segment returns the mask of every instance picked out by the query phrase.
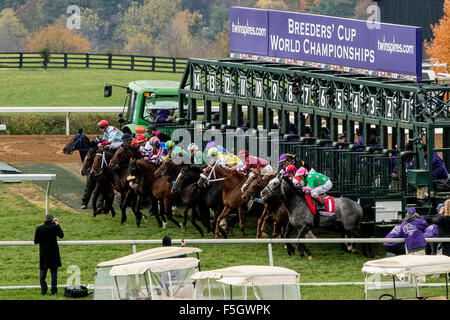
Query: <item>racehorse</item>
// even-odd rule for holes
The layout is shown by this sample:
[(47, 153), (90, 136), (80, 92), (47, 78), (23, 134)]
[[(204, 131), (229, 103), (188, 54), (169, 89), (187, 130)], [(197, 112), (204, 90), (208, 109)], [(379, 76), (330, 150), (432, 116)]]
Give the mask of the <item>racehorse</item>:
[(217, 218), (215, 230), (215, 238), (218, 238), (219, 234), (219, 227), (220, 221), (228, 215), (233, 208), (238, 210), (240, 229), (244, 238), (246, 237), (245, 232), (245, 216), (247, 212), (247, 202), (244, 201), (242, 197), (242, 193), (241, 189), (246, 180), (245, 175), (234, 170), (229, 170), (222, 167), (217, 161), (212, 164), (208, 165), (203, 171), (198, 182), (200, 186), (205, 186), (213, 181), (218, 181), (222, 180), (222, 196), (224, 207), (223, 211)]
[[(282, 238), (287, 238), (290, 232), (289, 215), (287, 209), (280, 196), (275, 195), (263, 200), (264, 209), (258, 221), (256, 238), (260, 238), (261, 234), (264, 238), (268, 238), (265, 232), (265, 225), (269, 217), (272, 217), (274, 222), (272, 237), (275, 238), (280, 233)], [(246, 190), (243, 194), (244, 201), (247, 201), (252, 198), (259, 196), (261, 192), (276, 175), (276, 173), (274, 172), (261, 175), (261, 168), (255, 168), (252, 172), (242, 190)], [(294, 255), (295, 250), (291, 243), (286, 243), (286, 247), (289, 255)], [(307, 248), (303, 248), (306, 253), (310, 256), (311, 254)]]
[[(183, 225), (186, 226), (187, 222), (187, 213), (190, 208), (191, 210), (191, 223), (204, 238), (204, 233), (200, 226), (196, 222), (197, 219), (201, 221), (203, 225), (207, 228), (207, 232), (211, 231), (209, 220), (209, 210), (206, 206), (202, 197), (201, 191), (195, 183), (199, 175), (201, 172), (201, 167), (196, 165), (175, 164), (171, 159), (166, 159), (155, 172), (155, 177), (168, 177), (169, 181), (174, 181), (174, 185), (172, 186), (171, 191), (177, 198), (180, 197), (184, 207), (184, 220)], [(180, 180), (185, 176), (182, 172), (184, 168), (196, 167), (199, 172), (196, 179), (184, 187), (180, 192), (174, 192), (175, 182)], [(175, 191), (180, 191), (178, 187)]]
[[(276, 195), (280, 195), (288, 211), (290, 224), (299, 230), (296, 238), (304, 238), (308, 231), (312, 229), (314, 225), (314, 216), (306, 201), (305, 194), (301, 189), (296, 188), (288, 177), (280, 177), (279, 175), (266, 186), (261, 193), (263, 200), (267, 199), (271, 196)], [(357, 202), (347, 198), (335, 198), (335, 217), (321, 216), (319, 220), (319, 227), (334, 227), (341, 235), (341, 237), (360, 237), (360, 226), (363, 216), (363, 210)], [(351, 243), (342, 247), (350, 252), (357, 252)], [(305, 247), (299, 242), (298, 247), (299, 251)]]
[[(129, 202), (136, 202), (136, 197), (130, 188), (127, 179), (129, 173), (128, 166), (128, 162), (121, 164), (120, 163), (112, 168), (108, 164), (115, 155), (115, 151), (104, 150), (101, 146), (96, 153), (90, 173), (97, 178), (97, 183), (96, 188), (109, 190), (110, 186), (117, 192), (120, 194), (120, 201), (119, 206), (122, 214), (121, 223), (122, 224), (127, 220), (126, 211)], [(132, 210), (135, 215), (137, 227), (140, 227), (142, 217), (142, 213), (135, 211), (134, 205), (132, 205)]]
[(91, 147), (90, 139), (85, 135), (83, 134), (83, 130), (80, 128), (78, 132), (75, 136), (71, 137), (63, 149), (64, 154), (71, 154), (75, 151), (79, 151), (81, 162), (83, 162), (88, 152)]
[[(197, 183), (203, 170), (202, 166), (196, 165), (191, 165), (182, 168), (172, 188), (172, 193), (177, 194), (182, 193), (182, 197), (185, 196), (187, 202), (191, 202), (195, 203), (199, 214), (203, 219), (208, 219), (202, 224), (209, 227), (210, 208), (214, 213), (213, 225), (215, 225), (217, 218), (224, 208), (222, 197), (222, 181), (211, 181), (206, 187), (202, 187)], [(225, 239), (227, 236), (226, 232), (220, 227), (219, 231)], [(206, 211), (203, 214), (203, 206), (205, 206)]]
[(114, 196), (115, 197), (111, 181), (112, 172), (108, 172), (107, 162), (113, 157), (113, 152), (109, 150), (105, 150), (102, 146), (97, 149), (89, 174), (94, 178), (95, 182), (95, 187), (92, 201), (93, 207), (93, 215), (95, 218), (98, 213), (96, 206), (96, 202), (99, 195), (102, 194), (105, 200), (105, 206), (103, 209), (104, 214), (111, 210), (113, 218), (115, 215), (115, 211), (113, 207)]
[[(154, 164), (143, 160), (139, 160), (139, 149), (132, 147), (128, 148), (133, 151), (133, 155), (130, 160), (130, 173), (137, 177), (138, 185), (134, 190), (137, 194), (137, 202), (136, 206), (138, 207), (146, 195), (150, 195), (159, 200), (163, 200), (163, 206), (160, 206), (160, 213), (154, 211), (154, 214), (159, 226), (163, 226), (165, 228), (167, 224), (166, 221), (165, 216), (184, 231), (184, 225), (178, 222), (172, 215), (172, 205), (174, 201), (174, 196), (171, 191), (172, 184), (166, 180), (168, 179), (155, 177), (154, 173), (158, 167)], [(152, 210), (155, 210), (153, 201), (152, 206)], [(161, 224), (160, 216), (164, 222)]]

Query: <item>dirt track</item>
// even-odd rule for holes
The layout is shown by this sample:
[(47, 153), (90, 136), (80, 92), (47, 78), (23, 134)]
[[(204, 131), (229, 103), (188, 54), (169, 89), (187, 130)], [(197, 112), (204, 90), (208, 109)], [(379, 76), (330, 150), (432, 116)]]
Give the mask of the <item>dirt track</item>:
[[(61, 151), (71, 136), (61, 135), (4, 135), (0, 134), (0, 161), (11, 164), (18, 163), (72, 163), (76, 162), (81, 163), (79, 152), (75, 152), (71, 155), (66, 155)], [(442, 147), (442, 135), (436, 135), (436, 147)]]
[(75, 152), (71, 155), (64, 154), (62, 150), (65, 145), (69, 140), (70, 136), (62, 135), (53, 135), (49, 136), (45, 135), (4, 135), (0, 134), (0, 161), (11, 164), (18, 163), (71, 163), (76, 162), (81, 163), (79, 152)]

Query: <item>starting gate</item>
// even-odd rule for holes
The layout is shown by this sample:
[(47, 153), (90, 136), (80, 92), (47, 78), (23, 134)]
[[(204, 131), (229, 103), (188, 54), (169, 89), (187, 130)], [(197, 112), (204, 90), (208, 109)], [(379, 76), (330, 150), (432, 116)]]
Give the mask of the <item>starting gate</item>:
[[(450, 120), (449, 87), (435, 82), (417, 82), (391, 79), (346, 72), (272, 62), (229, 59), (189, 59), (180, 86), (179, 112), (181, 117), (202, 122), (204, 128), (211, 126), (212, 106), (219, 106), (220, 130), (239, 128), (243, 121), (248, 121), (249, 127), (255, 130), (272, 129), (274, 122), (278, 123), (280, 132), (257, 142), (270, 144), (270, 139), (279, 139), (279, 154), (286, 152), (294, 153), (318, 172), (322, 172), (330, 177), (333, 183), (332, 193), (360, 200), (369, 199), (376, 201), (401, 201), (403, 211), (407, 205), (414, 205), (425, 214), (435, 212), (431, 208), (450, 195), (443, 182), (433, 180), (433, 154), (438, 153), (450, 170)], [(313, 139), (303, 137), (306, 126), (311, 127)], [(204, 107), (203, 120), (198, 117), (197, 108), (202, 103)], [(379, 140), (378, 144), (370, 141), (374, 129)], [(321, 127), (328, 127), (329, 136), (321, 136)], [(347, 142), (337, 142), (340, 134), (346, 135)], [(357, 144), (356, 127), (364, 143)], [(406, 151), (407, 144), (414, 146)], [(297, 130), (292, 132), (292, 124)]]

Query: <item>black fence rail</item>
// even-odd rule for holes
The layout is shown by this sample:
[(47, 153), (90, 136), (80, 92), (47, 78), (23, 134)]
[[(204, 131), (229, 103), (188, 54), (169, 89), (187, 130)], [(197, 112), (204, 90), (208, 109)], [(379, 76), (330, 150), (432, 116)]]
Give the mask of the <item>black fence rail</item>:
[(156, 72), (183, 73), (187, 63), (187, 58), (160, 57), (154, 56), (122, 55), (82, 53), (52, 53), (48, 62), (46, 63), (40, 53), (36, 52), (25, 53), (21, 52), (0, 53), (0, 68), (90, 68), (119, 70), (136, 71), (151, 71)]

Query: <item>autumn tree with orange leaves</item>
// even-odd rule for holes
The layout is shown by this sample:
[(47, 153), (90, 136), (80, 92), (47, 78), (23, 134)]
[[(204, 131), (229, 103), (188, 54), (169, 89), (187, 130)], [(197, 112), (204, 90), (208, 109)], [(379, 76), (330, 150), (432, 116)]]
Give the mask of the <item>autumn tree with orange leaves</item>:
[[(450, 31), (449, 33), (450, 25), (450, 0), (445, 0), (444, 7), (444, 14), (440, 21), (432, 27), (433, 35), (433, 39), (429, 42), (425, 42), (425, 46), (427, 54), (429, 55), (431, 59), (437, 59), (441, 63), (447, 63), (448, 66), (450, 66)], [(435, 68), (435, 71), (443, 72), (443, 68)]]
[(90, 44), (89, 40), (73, 31), (62, 24), (58, 24), (54, 25), (48, 26), (40, 30), (33, 33), (26, 38), (26, 49), (29, 51), (40, 51), (47, 47), (52, 52), (60, 52), (83, 53), (90, 51)]

